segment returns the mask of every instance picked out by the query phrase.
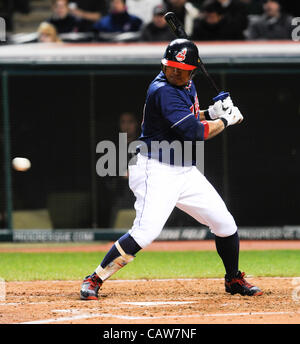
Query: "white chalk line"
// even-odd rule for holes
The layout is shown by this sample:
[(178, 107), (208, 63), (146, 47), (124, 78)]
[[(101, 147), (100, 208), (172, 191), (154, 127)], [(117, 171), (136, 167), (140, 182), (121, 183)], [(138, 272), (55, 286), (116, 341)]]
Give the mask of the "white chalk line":
[(49, 304), (49, 302), (45, 302), (46, 301), (42, 302), (14, 302), (4, 303), (0, 303), (0, 306), (20, 306), (25, 305), (23, 306), (32, 305)]
[[(153, 306), (164, 305), (168, 306), (177, 305), (182, 305), (194, 303), (198, 302), (198, 300), (209, 299), (208, 297), (202, 297), (197, 299), (197, 301), (153, 301), (147, 302), (149, 301), (141, 302), (120, 302), (121, 305), (144, 306)], [(35, 305), (48, 304), (51, 302), (52, 304), (57, 303), (61, 304), (62, 303), (69, 303), (68, 301), (64, 301), (64, 302), (57, 300), (59, 301), (51, 301), (31, 302), (28, 303), (22, 302), (0, 303), (0, 306), (20, 306)], [(75, 300), (79, 302), (77, 303), (82, 303), (82, 301), (80, 300)], [(98, 302), (97, 300), (94, 301)]]
[[(151, 306), (166, 305), (164, 306), (181, 305), (195, 303), (200, 301), (201, 300), (207, 300), (211, 298), (207, 297), (199, 297), (198, 296), (197, 301), (167, 301), (139, 302), (121, 302), (119, 303), (124, 305), (141, 306)], [(31, 302), (27, 303), (23, 301), (19, 302), (0, 302), (0, 306), (23, 306), (32, 305), (53, 304), (63, 304), (61, 303), (69, 304), (70, 302), (71, 301), (66, 301), (55, 300), (51, 301)], [(72, 302), (76, 302), (81, 305), (82, 301), (82, 300), (77, 299), (79, 300), (72, 300)], [(98, 300), (94, 300), (95, 303), (99, 302)], [(90, 299), (89, 303), (93, 302)], [(104, 304), (108, 305), (107, 303)]]
[[(56, 303), (61, 304), (63, 303), (68, 304), (70, 303), (70, 299), (69, 301), (55, 300), (51, 300), (49, 301), (31, 302), (26, 302), (22, 301), (18, 302), (0, 302), (0, 306), (24, 306), (31, 305), (54, 304)], [(79, 300), (71, 300), (72, 302), (77, 301), (79, 302), (77, 303), (81, 303), (82, 301), (78, 299)]]
[[(126, 320), (144, 320), (167, 319), (195, 318), (204, 317), (213, 317), (242, 316), (246, 316), (273, 315), (300, 314), (300, 312), (244, 312), (240, 313), (228, 313), (206, 314), (183, 315), (165, 316), (129, 316), (112, 314), (102, 313), (96, 313), (92, 314), (88, 313), (84, 313), (66, 317), (53, 318), (19, 323), (20, 324), (44, 324), (61, 322), (66, 321), (70, 321), (87, 319), (96, 318), (112, 318)], [(55, 312), (60, 312), (65, 313), (72, 312), (77, 313), (78, 310), (55, 310)]]
[(159, 301), (154, 301), (150, 302), (121, 302), (120, 304), (138, 306), (149, 306), (166, 305), (181, 305), (195, 303), (196, 301)]

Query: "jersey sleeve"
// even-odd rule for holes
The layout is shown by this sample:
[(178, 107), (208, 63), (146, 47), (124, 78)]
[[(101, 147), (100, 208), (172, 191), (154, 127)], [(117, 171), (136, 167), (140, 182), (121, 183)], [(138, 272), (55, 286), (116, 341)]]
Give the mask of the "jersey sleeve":
[(163, 117), (167, 122), (171, 129), (173, 130), (186, 141), (201, 141), (206, 140), (209, 132), (209, 124), (205, 121), (199, 121), (189, 107), (189, 106), (185, 100), (180, 94), (180, 90), (172, 87), (163, 87), (158, 90), (156, 97), (156, 104), (160, 109), (161, 113)]

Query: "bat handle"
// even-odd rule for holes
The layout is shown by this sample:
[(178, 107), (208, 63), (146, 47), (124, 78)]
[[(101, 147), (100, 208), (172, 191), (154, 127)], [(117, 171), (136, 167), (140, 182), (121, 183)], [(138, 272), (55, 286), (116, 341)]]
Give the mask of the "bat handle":
[(221, 91), (217, 96), (213, 98), (213, 101), (216, 102), (220, 100), (222, 101), (228, 97), (229, 96), (229, 92), (227, 92)]

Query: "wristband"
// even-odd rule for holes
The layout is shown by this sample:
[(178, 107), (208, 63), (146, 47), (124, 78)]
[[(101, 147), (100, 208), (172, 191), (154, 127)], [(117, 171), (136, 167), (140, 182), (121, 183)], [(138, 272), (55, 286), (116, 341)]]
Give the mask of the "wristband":
[(209, 115), (209, 110), (207, 109), (208, 110), (204, 110), (204, 115), (206, 119), (207, 120), (211, 120), (210, 116)]
[(228, 125), (228, 123), (227, 119), (226, 119), (223, 117), (219, 117), (219, 119), (223, 122), (225, 129)]

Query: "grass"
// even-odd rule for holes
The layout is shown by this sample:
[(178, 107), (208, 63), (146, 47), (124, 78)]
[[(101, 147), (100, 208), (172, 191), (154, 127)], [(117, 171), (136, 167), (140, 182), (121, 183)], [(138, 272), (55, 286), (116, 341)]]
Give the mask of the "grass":
[[(39, 280), (80, 280), (87, 275), (94, 271), (104, 257), (104, 253), (90, 252), (91, 253), (82, 252), (66, 253), (0, 253), (0, 277), (7, 281), (18, 280), (18, 281)], [(191, 278), (224, 277), (224, 267), (217, 253), (212, 251), (160, 252), (145, 252), (138, 253), (136, 259), (113, 276), (112, 279), (139, 279), (143, 278), (147, 279), (158, 278)], [(289, 277), (300, 276), (300, 250), (270, 250), (268, 251), (245, 251), (240, 253), (240, 269), (249, 275), (260, 276), (285, 276)]]

